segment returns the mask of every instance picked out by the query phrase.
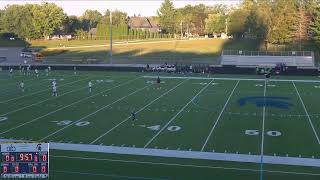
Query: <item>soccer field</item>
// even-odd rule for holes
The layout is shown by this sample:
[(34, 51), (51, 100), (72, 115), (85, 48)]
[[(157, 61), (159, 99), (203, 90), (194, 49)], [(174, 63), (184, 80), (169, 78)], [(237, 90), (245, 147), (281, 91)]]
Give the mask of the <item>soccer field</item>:
[[(320, 77), (277, 77), (267, 82), (260, 76), (211, 75), (210, 77), (198, 75), (188, 76), (168, 74), (109, 72), (92, 72), (80, 71), (75, 74), (71, 71), (52, 71), (48, 77), (41, 72), (39, 78), (34, 75), (24, 76), (15, 71), (12, 75), (3, 70), (0, 74), (0, 140), (7, 141), (17, 140), (22, 141), (50, 142), (50, 179), (108, 179), (199, 180), (215, 179), (224, 180), (234, 179), (247, 180), (269, 179), (312, 180), (320, 179), (320, 112), (318, 107), (320, 98)], [(57, 79), (58, 97), (51, 97), (51, 83), (53, 79)], [(25, 84), (25, 93), (19, 89), (19, 84), (23, 80)], [(158, 75), (161, 79), (160, 89), (155, 82)], [(90, 94), (88, 86), (89, 80), (94, 84)], [(132, 121), (131, 112), (136, 112), (136, 120)]]

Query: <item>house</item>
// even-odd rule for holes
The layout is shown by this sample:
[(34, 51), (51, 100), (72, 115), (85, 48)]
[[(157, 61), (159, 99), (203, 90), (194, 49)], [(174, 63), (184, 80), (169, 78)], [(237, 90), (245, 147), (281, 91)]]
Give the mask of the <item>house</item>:
[(132, 16), (134, 17), (129, 17), (128, 24), (129, 28), (132, 29), (140, 29), (145, 31), (154, 32), (161, 32), (160, 25), (154, 18), (143, 17), (137, 16)]
[(93, 39), (91, 38), (96, 38), (97, 30), (97, 28), (91, 28), (88, 33), (89, 38), (90, 38)]

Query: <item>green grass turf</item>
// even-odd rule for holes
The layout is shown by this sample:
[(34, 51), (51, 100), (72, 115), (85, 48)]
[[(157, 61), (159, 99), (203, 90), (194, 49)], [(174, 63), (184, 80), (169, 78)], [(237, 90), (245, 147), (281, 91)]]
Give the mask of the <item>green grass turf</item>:
[[(266, 97), (276, 96), (287, 97), (292, 105), (289, 109), (282, 109), (266, 106), (264, 116), (262, 108), (250, 103), (240, 106), (238, 100), (243, 97), (264, 96), (264, 81), (226, 80), (214, 80), (212, 84), (206, 84), (212, 80), (190, 79), (162, 79), (161, 89), (157, 89), (153, 79), (141, 77), (145, 75), (177, 76), (172, 74), (104, 72), (90, 72), (80, 71), (75, 74), (71, 71), (52, 71), (48, 77), (42, 72), (38, 78), (33, 75), (25, 77), (16, 72), (10, 76), (7, 71), (1, 71), (0, 76), (0, 117), (8, 117), (6, 121), (0, 122), (1, 128), (0, 137), (25, 140), (88, 144), (155, 148), (162, 149), (213, 152), (221, 152), (260, 155), (261, 151), (262, 128), (263, 122), (265, 126), (264, 143), (264, 154), (282, 156), (287, 154), (291, 157), (320, 158), (320, 146), (317, 141), (315, 134), (320, 135), (320, 114), (316, 105), (320, 97), (320, 88), (316, 88), (320, 83), (290, 82), (270, 82), (266, 89)], [(66, 178), (85, 179), (91, 178), (100, 179), (208, 179), (216, 178), (224, 180), (231, 179), (260, 179), (259, 164), (251, 163), (211, 161), (205, 160), (149, 157), (52, 150), (51, 154), (50, 163), (51, 178), (56, 179)], [(264, 165), (264, 179), (308, 179), (319, 179), (320, 168), (274, 165)], [(51, 97), (51, 78), (57, 78), (59, 97)], [(210, 77), (246, 78), (263, 78), (259, 76), (214, 75)], [(139, 111), (134, 127), (129, 119), (131, 111)], [(276, 79), (306, 79), (319, 80), (318, 77), (280, 77)], [(26, 83), (26, 90), (23, 94), (17, 86), (22, 80)], [(256, 130), (260, 133), (254, 137), (245, 134), (245, 130)], [(281, 131), (281, 136), (275, 137), (265, 134), (270, 131)], [(93, 91), (89, 94), (87, 86), (90, 79), (93, 83)], [(319, 175), (301, 174), (296, 174), (301, 172), (318, 174)], [(306, 115), (303, 105), (304, 103), (310, 119)], [(110, 161), (110, 159), (120, 160), (122, 161)], [(157, 98), (169, 91), (163, 97)], [(301, 97), (303, 104), (301, 103), (298, 93)], [(115, 126), (113, 130), (106, 133)]]

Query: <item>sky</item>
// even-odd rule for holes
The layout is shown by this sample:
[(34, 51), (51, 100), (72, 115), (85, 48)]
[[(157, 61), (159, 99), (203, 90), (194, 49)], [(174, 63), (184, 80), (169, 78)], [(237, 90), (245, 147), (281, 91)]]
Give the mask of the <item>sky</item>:
[[(164, 0), (136, 0), (138, 1), (132, 0), (86, 0), (88, 1), (82, 0), (47, 0), (44, 2), (52, 2), (63, 8), (65, 13), (72, 15), (81, 16), (86, 9), (97, 10), (103, 14), (108, 9), (114, 10), (118, 9), (118, 10), (126, 12), (129, 16), (133, 16), (134, 14), (144, 16), (155, 16), (158, 9), (163, 1)], [(240, 0), (181, 0), (173, 0), (174, 7), (177, 8), (183, 7), (188, 4), (194, 5), (202, 3), (202, 4), (209, 5), (221, 4), (230, 5), (234, 5), (238, 4)], [(9, 4), (18, 4), (35, 3), (40, 4), (43, 0), (0, 0), (0, 9), (4, 9), (5, 6)]]

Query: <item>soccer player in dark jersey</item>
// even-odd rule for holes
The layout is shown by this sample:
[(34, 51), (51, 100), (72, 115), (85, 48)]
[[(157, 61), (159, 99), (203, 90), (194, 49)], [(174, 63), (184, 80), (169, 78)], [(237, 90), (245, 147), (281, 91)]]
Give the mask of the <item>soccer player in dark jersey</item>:
[(267, 84), (271, 76), (271, 72), (266, 72), (265, 75), (266, 82)]
[(131, 112), (131, 116), (132, 126), (136, 125), (134, 123), (134, 122), (136, 119), (136, 115), (135, 111), (133, 111)]
[(156, 88), (161, 89), (160, 85), (161, 81), (159, 76), (158, 75), (157, 81), (157, 85), (158, 87)]

